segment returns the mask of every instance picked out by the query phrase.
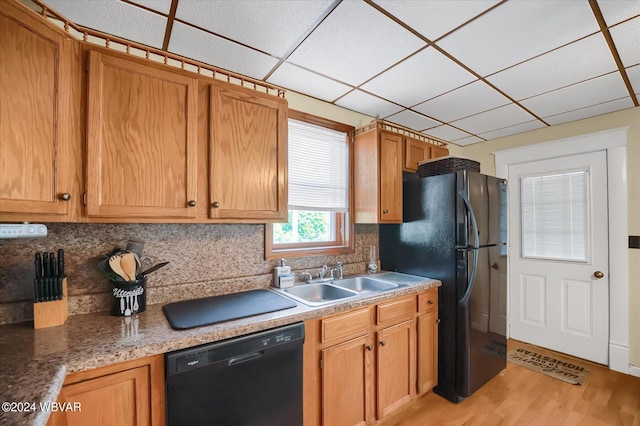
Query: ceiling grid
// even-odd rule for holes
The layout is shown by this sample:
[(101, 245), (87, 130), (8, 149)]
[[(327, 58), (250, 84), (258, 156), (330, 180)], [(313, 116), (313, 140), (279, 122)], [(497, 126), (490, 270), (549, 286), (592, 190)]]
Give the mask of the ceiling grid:
[(256, 0), (249, 2), (241, 0), (212, 1), (188, 0), (43, 0), (47, 5), (79, 25), (156, 48), (307, 95), (403, 126), (460, 146), (636, 106), (640, 89), (640, 2), (624, 0), (428, 0)]

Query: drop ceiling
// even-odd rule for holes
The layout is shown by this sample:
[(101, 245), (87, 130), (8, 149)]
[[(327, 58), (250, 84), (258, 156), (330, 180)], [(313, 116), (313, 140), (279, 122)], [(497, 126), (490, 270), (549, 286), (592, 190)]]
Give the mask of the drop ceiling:
[(462, 146), (504, 136), (637, 106), (640, 93), (640, 0), (518, 0), (496, 1), (470, 0), (218, 0), (44, 0), (52, 8), (79, 25), (151, 46), (295, 91)]

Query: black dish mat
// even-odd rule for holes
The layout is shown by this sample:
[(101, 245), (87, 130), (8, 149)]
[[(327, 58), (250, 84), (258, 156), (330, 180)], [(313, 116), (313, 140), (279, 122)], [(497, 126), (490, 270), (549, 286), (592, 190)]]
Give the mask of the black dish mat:
[(296, 307), (296, 303), (292, 300), (268, 290), (253, 290), (250, 291), (171, 303), (163, 306), (163, 311), (172, 328), (180, 330), (207, 325)]

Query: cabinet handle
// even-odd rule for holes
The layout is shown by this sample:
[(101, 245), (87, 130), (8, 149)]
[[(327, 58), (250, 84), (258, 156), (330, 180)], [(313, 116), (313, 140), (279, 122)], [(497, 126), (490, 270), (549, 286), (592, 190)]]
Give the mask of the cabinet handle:
[(388, 209), (384, 209), (383, 212), (383, 214), (387, 214), (388, 213)]
[(380, 344), (380, 346), (386, 346), (386, 341), (381, 341)]
[(371, 345), (367, 345), (366, 348), (368, 351), (372, 351), (373, 350), (373, 346)]
[(212, 203), (212, 207), (214, 208), (218, 208), (220, 207), (220, 203), (216, 201)]
[(188, 206), (191, 207), (195, 207), (197, 204), (198, 203), (194, 200), (190, 200), (188, 203)]
[(63, 193), (60, 195), (60, 199), (64, 201), (70, 201), (71, 199), (72, 198), (70, 193)]
[(427, 305), (433, 305), (434, 303), (435, 302), (431, 299), (429, 299), (427, 303), (429, 304)]

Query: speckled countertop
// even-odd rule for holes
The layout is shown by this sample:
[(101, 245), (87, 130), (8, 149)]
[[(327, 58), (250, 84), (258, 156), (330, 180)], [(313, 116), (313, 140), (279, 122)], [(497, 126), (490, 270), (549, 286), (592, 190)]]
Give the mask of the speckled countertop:
[(381, 278), (407, 286), (392, 291), (354, 298), (318, 307), (310, 307), (298, 302), (298, 307), (187, 330), (173, 330), (166, 319), (160, 304), (148, 306), (146, 311), (135, 317), (114, 317), (105, 312), (71, 316), (63, 326), (34, 330), (30, 322), (0, 326), (0, 362), (2, 366), (0, 402), (36, 403), (36, 411), (24, 412), (0, 412), (0, 425), (45, 425), (50, 413), (39, 410), (39, 403), (55, 401), (67, 374), (83, 371), (233, 337), (368, 305), (384, 300), (440, 286), (440, 281), (390, 272), (377, 274)]

